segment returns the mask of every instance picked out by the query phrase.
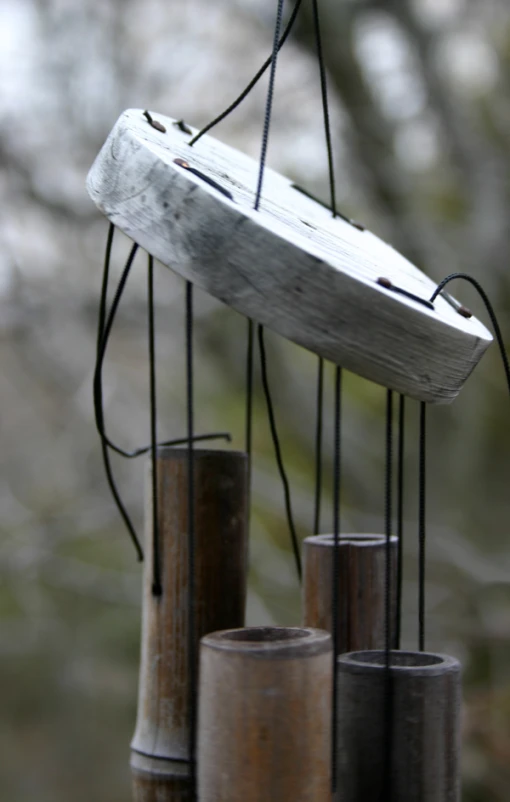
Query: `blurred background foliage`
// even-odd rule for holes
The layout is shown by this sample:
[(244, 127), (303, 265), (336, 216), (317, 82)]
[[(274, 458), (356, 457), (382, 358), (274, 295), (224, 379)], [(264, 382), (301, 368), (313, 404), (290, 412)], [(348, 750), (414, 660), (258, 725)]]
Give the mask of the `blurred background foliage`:
[[(128, 746), (134, 724), (138, 661), (140, 569), (106, 488), (93, 421), (91, 389), (101, 258), (107, 227), (85, 194), (85, 174), (120, 111), (138, 105), (203, 125), (234, 98), (270, 51), (275, 9), (274, 0), (188, 0), (184, 3), (155, 0), (0, 0), (0, 198), (0, 403), (1, 407), (0, 496), (0, 673), (2, 693), (0, 790), (5, 802), (118, 802), (129, 799)], [(507, 0), (321, 0), (322, 18), (331, 97), (339, 207), (397, 246), (437, 280), (454, 270), (465, 270), (481, 281), (494, 302), (509, 346), (510, 136), (510, 7)], [(458, 655), (465, 665), (464, 802), (507, 802), (510, 779), (510, 551), (508, 547), (510, 438), (508, 398), (496, 349), (492, 347), (454, 405), (429, 410), (428, 647)], [(309, 2), (304, 0), (298, 26), (280, 58), (269, 163), (327, 200), (326, 159)], [(259, 381), (257, 391), (249, 623), (298, 623), (299, 595)], [(347, 375), (344, 397), (342, 523), (344, 531), (381, 531), (383, 511), (384, 389)], [(230, 430), (238, 448), (243, 443), (244, 325), (240, 316), (197, 293), (197, 428)], [(310, 534), (313, 500), (313, 431), (316, 359), (268, 332), (269, 369), (300, 535)], [(148, 441), (144, 261), (139, 260), (120, 314), (108, 362), (105, 395), (110, 433), (127, 447)], [(184, 429), (183, 286), (171, 272), (160, 267), (157, 274), (160, 436), (180, 436)], [(410, 403), (406, 445), (405, 646), (416, 643), (416, 405)], [(265, 82), (214, 134), (258, 158), (265, 89)], [(122, 491), (139, 527), (142, 520), (142, 464), (115, 464)], [(332, 392), (328, 371), (325, 473), (331, 477)], [(485, 320), (485, 314), (470, 288), (458, 286), (455, 294)], [(331, 478), (326, 481), (322, 529), (331, 527)], [(130, 245), (119, 236), (114, 255), (118, 272)]]

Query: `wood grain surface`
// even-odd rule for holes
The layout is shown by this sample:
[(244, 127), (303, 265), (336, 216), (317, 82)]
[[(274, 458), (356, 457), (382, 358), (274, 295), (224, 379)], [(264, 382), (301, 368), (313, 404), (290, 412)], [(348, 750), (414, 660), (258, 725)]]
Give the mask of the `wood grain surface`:
[[(338, 653), (374, 649), (383, 649), (385, 645), (385, 591), (386, 569), (386, 537), (379, 534), (341, 534), (337, 565), (339, 589), (338, 632)], [(303, 622), (305, 626), (322, 628), (332, 632), (332, 586), (334, 559), (334, 536), (325, 534), (306, 538), (303, 543)], [(397, 600), (397, 537), (391, 537), (391, 630), (395, 647)]]
[(385, 762), (390, 758), (390, 785), (388, 798), (395, 802), (460, 802), (460, 665), (456, 659), (443, 655), (414, 652), (392, 652), (391, 684), (388, 685), (384, 651), (345, 654), (338, 658), (338, 791), (335, 802), (358, 802), (381, 799), (381, 791), (385, 783)]
[[(163, 592), (161, 598), (152, 594), (152, 556), (153, 541), (151, 481), (147, 481), (146, 508), (146, 554), (143, 597), (141, 659), (137, 723), (131, 746), (132, 752), (131, 764), (135, 802), (182, 802), (192, 798), (189, 785), (190, 691), (188, 604), (188, 449), (160, 448), (157, 456), (158, 510)], [(247, 568), (248, 526), (248, 458), (243, 452), (194, 449), (196, 571), (195, 576), (195, 628), (193, 634), (198, 662), (199, 639), (204, 634), (220, 628), (241, 626), (244, 622)]]
[(331, 636), (326, 632), (312, 629), (261, 627), (212, 634), (203, 638), (201, 643), (198, 761), (199, 802), (331, 802), (331, 733), (332, 655)]
[[(260, 210), (253, 210), (258, 169), (258, 163), (207, 135), (191, 148), (188, 144), (190, 137), (170, 118), (154, 114), (165, 130), (152, 128), (141, 110), (130, 109), (119, 118), (90, 171), (87, 184), (90, 197), (110, 220), (161, 262), (238, 311), (325, 358), (375, 382), (428, 403), (452, 401), (493, 338), (477, 318), (464, 318), (441, 296), (430, 310), (421, 302), (429, 299), (436, 285), (393, 248), (368, 231), (356, 227), (297, 190), (289, 180), (267, 168)], [(383, 276), (395, 286), (417, 297), (418, 301), (376, 283)], [(437, 268), (440, 275), (450, 272), (448, 264)]]

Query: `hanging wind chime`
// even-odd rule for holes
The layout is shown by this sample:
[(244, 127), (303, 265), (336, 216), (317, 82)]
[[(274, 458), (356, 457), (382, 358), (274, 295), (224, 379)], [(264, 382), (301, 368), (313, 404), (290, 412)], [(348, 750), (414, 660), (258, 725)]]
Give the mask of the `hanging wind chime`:
[[(88, 192), (110, 223), (100, 307), (94, 391), (96, 417), (109, 484), (139, 554), (145, 560), (138, 714), (131, 750), (134, 800), (143, 802), (315, 802), (333, 798), (341, 802), (458, 802), (460, 666), (453, 657), (425, 652), (425, 445), (426, 403), (452, 402), (492, 340), (489, 330), (444, 290), (450, 279), (465, 278), (480, 292), (493, 322), (510, 388), (510, 371), (497, 321), (482, 288), (470, 277), (455, 273), (437, 286), (398, 252), (337, 210), (328, 107), (317, 0), (313, 4), (331, 195), (328, 207), (266, 165), (277, 56), (299, 13), (299, 0), (283, 31), (283, 0), (278, 3), (272, 55), (234, 104), (202, 131), (161, 114), (134, 109), (121, 114), (88, 175)], [(303, 573), (303, 626), (244, 628), (247, 568), (254, 355), (257, 340), (265, 396), (299, 579)], [(227, 434), (195, 434), (193, 371), (193, 289), (195, 285), (247, 317), (246, 451), (204, 448), (203, 441)], [(316, 496), (313, 534), (298, 544), (267, 374), (264, 326), (318, 355)], [(114, 319), (138, 248), (147, 252), (151, 446), (126, 453), (107, 437), (103, 413), (102, 368)], [(378, 534), (346, 534), (340, 531), (339, 496), (342, 369), (353, 372), (386, 388), (385, 532)], [(187, 430), (182, 440), (157, 444), (154, 308), (154, 259), (185, 279)], [(420, 402), (419, 497), (419, 618), (417, 651), (401, 651), (403, 454), (406, 397)], [(212, 127), (235, 109), (268, 68), (269, 84), (259, 163), (207, 135)], [(335, 365), (334, 532), (319, 534), (324, 360)], [(148, 452), (145, 546), (143, 550), (114, 482), (109, 456), (111, 449), (129, 458)], [(122, 230), (134, 243), (109, 309), (106, 304), (114, 228)], [(398, 475), (397, 530), (392, 527), (394, 461)], [(395, 400), (398, 404), (398, 449), (393, 459)]]

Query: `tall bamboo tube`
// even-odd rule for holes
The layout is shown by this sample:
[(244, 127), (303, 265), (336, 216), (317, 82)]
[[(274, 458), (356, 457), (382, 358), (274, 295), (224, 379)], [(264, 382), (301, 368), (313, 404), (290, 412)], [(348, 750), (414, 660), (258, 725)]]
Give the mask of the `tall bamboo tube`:
[(333, 666), (331, 636), (324, 631), (298, 628), (259, 627), (211, 634), (203, 638), (201, 643), (198, 752), (198, 786), (200, 802), (331, 802), (331, 702)]
[(390, 799), (394, 802), (460, 802), (459, 772), (460, 734), (460, 666), (457, 660), (448, 656), (419, 652), (392, 652), (389, 678), (385, 664), (386, 656), (382, 650), (341, 655), (338, 659), (338, 681), (337, 802), (360, 802), (366, 800)]
[[(339, 541), (338, 558), (339, 601), (338, 620), (338, 653), (385, 648), (385, 620), (386, 536), (378, 534), (342, 534)], [(334, 556), (334, 535), (325, 534), (305, 538), (303, 547), (304, 567), (303, 590), (303, 622), (305, 626), (321, 628), (332, 632), (332, 587)], [(396, 635), (397, 589), (397, 537), (392, 536), (390, 543), (391, 595), (391, 632)]]
[[(147, 482), (146, 507), (146, 555), (144, 582), (138, 712), (135, 732), (131, 746), (131, 764), (135, 802), (187, 802), (193, 798), (189, 778), (190, 770), (189, 645), (188, 608), (188, 449), (160, 448), (157, 454), (158, 510), (162, 590), (160, 598), (152, 594), (152, 562), (153, 538), (151, 481)], [(246, 454), (240, 452), (196, 449), (193, 453), (194, 474), (195, 538), (195, 625), (193, 635), (198, 660), (199, 640), (202, 635), (219, 628), (243, 626), (246, 592), (248, 531), (248, 462)]]

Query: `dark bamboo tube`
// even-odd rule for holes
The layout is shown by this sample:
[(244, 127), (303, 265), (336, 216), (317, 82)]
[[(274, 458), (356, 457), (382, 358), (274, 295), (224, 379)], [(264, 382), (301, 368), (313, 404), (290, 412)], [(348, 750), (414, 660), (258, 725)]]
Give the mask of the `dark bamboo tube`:
[(457, 660), (448, 656), (418, 652), (391, 652), (390, 682), (385, 664), (386, 655), (382, 650), (347, 654), (338, 657), (338, 739), (337, 743), (338, 791), (336, 799), (340, 802), (356, 802), (381, 799), (381, 789), (387, 789), (387, 798), (394, 802), (459, 802), (460, 706), (460, 666)]
[[(146, 507), (146, 557), (144, 575), (140, 674), (137, 723), (131, 747), (134, 802), (187, 802), (193, 798), (190, 783), (190, 715), (188, 599), (188, 449), (160, 448), (157, 456), (158, 506), (162, 596), (152, 595), (152, 563), (153, 537), (151, 481), (147, 482)], [(246, 591), (248, 534), (248, 461), (245, 452), (195, 449), (193, 453), (194, 470), (195, 534), (195, 624), (193, 636), (198, 660), (199, 642), (202, 635), (220, 628), (242, 626), (244, 622)]]
[[(385, 535), (359, 534), (342, 534), (339, 541), (338, 558), (339, 596), (338, 627), (338, 653), (385, 648), (385, 615), (386, 539)], [(315, 627), (332, 631), (332, 584), (334, 556), (334, 535), (325, 534), (305, 538), (303, 548), (304, 568), (303, 591), (303, 622), (305, 626)], [(391, 630), (393, 634), (392, 645), (396, 645), (397, 584), (397, 538), (393, 536), (391, 540)]]
[(198, 786), (200, 802), (331, 802), (331, 734), (332, 646), (330, 633), (313, 629), (261, 627), (215, 633), (204, 637), (201, 642), (198, 754)]

